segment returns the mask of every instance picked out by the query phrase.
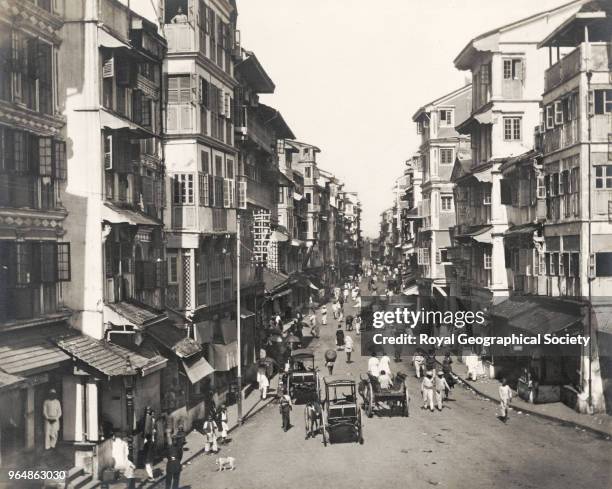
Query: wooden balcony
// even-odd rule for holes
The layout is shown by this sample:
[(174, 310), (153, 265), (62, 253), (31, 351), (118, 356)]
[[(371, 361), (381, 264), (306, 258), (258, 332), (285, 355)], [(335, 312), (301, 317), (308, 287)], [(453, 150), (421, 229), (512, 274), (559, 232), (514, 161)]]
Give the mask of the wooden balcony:
[(609, 71), (609, 56), (610, 43), (591, 43), (589, 47), (590, 51), (590, 58), (587, 63), (585, 59), (585, 44), (583, 43), (570, 53), (549, 68), (545, 73), (545, 92), (549, 91), (574, 77), (579, 73), (587, 70), (596, 71)]

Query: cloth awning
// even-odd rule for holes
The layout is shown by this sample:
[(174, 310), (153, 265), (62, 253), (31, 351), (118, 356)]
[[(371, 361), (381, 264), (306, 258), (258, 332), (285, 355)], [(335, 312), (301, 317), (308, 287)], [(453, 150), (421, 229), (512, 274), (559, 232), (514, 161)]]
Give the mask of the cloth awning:
[(200, 344), (212, 343), (214, 339), (214, 323), (215, 322), (208, 320), (195, 323), (194, 328), (196, 341)]
[(226, 345), (218, 344), (211, 344), (212, 354), (212, 364), (216, 372), (217, 371), (228, 371), (235, 367), (238, 365), (237, 347), (237, 341)]
[(270, 242), (284, 242), (288, 241), (289, 237), (288, 235), (277, 230), (276, 230), (271, 233), (270, 240)]
[(455, 236), (456, 239), (461, 240), (473, 240), (484, 243), (491, 243), (491, 236), (492, 226), (488, 225), (483, 226), (479, 226), (473, 229), (469, 232), (461, 234)]
[(113, 49), (118, 48), (126, 48), (130, 49), (130, 46), (121, 40), (115, 37), (102, 28), (98, 28), (98, 45), (101, 47), (109, 48)]
[(246, 319), (255, 316), (255, 313), (245, 308), (241, 308), (241, 319)]
[(402, 291), (402, 294), (411, 296), (412, 295), (418, 295), (418, 287), (416, 284), (407, 288)]
[(237, 340), (237, 324), (235, 320), (227, 318), (223, 318), (217, 323), (218, 333), (215, 337), (220, 338), (223, 344), (229, 344)]
[(112, 224), (117, 224), (126, 223), (132, 225), (161, 226), (162, 224), (158, 221), (142, 213), (129, 209), (121, 208), (109, 203), (105, 203), (102, 208), (102, 219)]
[(476, 121), (481, 124), (492, 124), (493, 122), (493, 114), (492, 110), (487, 110), (487, 111), (477, 114), (473, 116)]
[(523, 235), (531, 235), (541, 227), (537, 224), (528, 223), (530, 224), (519, 225), (517, 226), (511, 226), (508, 230), (504, 232), (504, 237), (517, 237)]
[(195, 356), (188, 359), (182, 359), (182, 364), (186, 374), (192, 384), (195, 384), (214, 372), (214, 368), (210, 365), (206, 359), (201, 356)]
[(272, 298), (270, 299), (275, 300), (288, 295), (292, 293), (292, 291), (291, 289), (287, 289), (287, 290), (282, 291), (275, 294), (270, 297)]
[(36, 373), (50, 370), (71, 359), (70, 357), (51, 340), (59, 336), (71, 334), (78, 336), (78, 332), (69, 328), (65, 323), (46, 326), (40, 326), (19, 331), (6, 332), (0, 335), (0, 369), (7, 374), (15, 376), (25, 376)]

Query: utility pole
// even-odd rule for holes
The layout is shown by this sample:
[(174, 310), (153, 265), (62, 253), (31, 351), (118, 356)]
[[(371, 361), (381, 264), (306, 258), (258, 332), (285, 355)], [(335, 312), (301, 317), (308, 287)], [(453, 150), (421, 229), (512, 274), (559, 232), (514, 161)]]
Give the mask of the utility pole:
[(237, 401), (238, 423), (240, 426), (242, 423), (242, 382), (241, 335), (241, 291), (240, 272), (241, 250), (241, 242), (240, 219), (239, 211), (237, 208), (236, 213), (236, 235), (237, 239), (236, 248), (236, 284), (237, 288), (236, 295), (236, 306), (237, 310), (236, 314), (237, 328), (237, 354), (238, 358), (237, 367), (237, 386), (238, 396)]

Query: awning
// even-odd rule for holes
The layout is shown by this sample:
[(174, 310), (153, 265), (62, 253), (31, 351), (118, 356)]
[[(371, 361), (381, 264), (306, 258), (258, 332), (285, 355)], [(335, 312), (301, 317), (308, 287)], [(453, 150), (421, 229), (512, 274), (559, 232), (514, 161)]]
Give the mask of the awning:
[(69, 328), (65, 323), (47, 326), (39, 326), (18, 331), (5, 332), (0, 337), (0, 368), (7, 374), (17, 376), (24, 376), (53, 369), (62, 363), (71, 360), (69, 356), (50, 340), (62, 335), (72, 334), (79, 336), (78, 332)]
[(127, 129), (143, 134), (147, 134), (144, 130), (134, 123), (127, 119), (113, 113), (108, 112), (102, 108), (99, 111), (100, 121), (100, 125), (104, 128), (115, 130)]
[(102, 47), (114, 49), (115, 48), (126, 48), (130, 49), (129, 45), (113, 36), (103, 29), (98, 27), (98, 46)]
[(416, 284), (407, 288), (402, 291), (402, 294), (411, 296), (412, 295), (418, 295), (418, 287)]
[(207, 360), (200, 356), (196, 356), (191, 358), (182, 360), (182, 364), (186, 374), (192, 384), (194, 384), (200, 381), (210, 374), (214, 373), (214, 368), (209, 364)]
[(9, 374), (0, 370), (0, 393), (9, 390), (19, 388), (27, 384), (27, 379), (17, 376)]
[(238, 366), (237, 345), (237, 341), (226, 345), (216, 344), (211, 344), (212, 350), (212, 363), (215, 371), (228, 371)]
[(227, 318), (223, 318), (217, 323), (218, 333), (215, 337), (220, 338), (224, 345), (226, 345), (236, 341), (237, 339), (237, 324), (235, 320)]
[(443, 248), (447, 248), (451, 246), (450, 236), (448, 232), (449, 231), (439, 231), (441, 232), (436, 232), (435, 236), (436, 240), (436, 246), (438, 249)]
[(289, 236), (277, 230), (276, 230), (271, 233), (270, 240), (270, 242), (285, 242), (289, 240)]
[(214, 339), (214, 321), (209, 320), (199, 322), (194, 324), (195, 337), (196, 341), (200, 344), (212, 343)]
[(241, 315), (240, 313), (241, 319), (246, 319), (255, 316), (255, 313), (245, 308), (241, 308)]
[(288, 295), (291, 294), (292, 290), (290, 289), (288, 289), (281, 292), (275, 294), (270, 297), (272, 298), (270, 299), (275, 300)]
[(297, 201), (301, 201), (303, 199), (303, 195), (299, 193), (294, 191), (293, 194), (293, 199)]
[(485, 183), (490, 183), (492, 180), (492, 175), (491, 168), (490, 168), (480, 171), (473, 172), (472, 175), (475, 178), (479, 181)]
[(130, 376), (140, 373), (144, 376), (166, 367), (167, 359), (160, 356), (149, 358), (140, 355), (128, 349), (112, 343), (95, 339), (84, 335), (78, 335), (65, 338), (59, 338), (55, 340), (57, 346), (72, 357), (106, 376)]
[(492, 124), (493, 122), (493, 113), (491, 110), (487, 110), (487, 111), (477, 114), (472, 117), (481, 124)]
[(467, 233), (460, 234), (455, 236), (456, 239), (461, 240), (473, 240), (484, 243), (491, 243), (491, 231), (494, 226), (486, 225), (484, 226), (479, 226)]
[(305, 247), (306, 245), (307, 244), (303, 241), (295, 239), (292, 239), (290, 244), (292, 245), (290, 246), (301, 247)]
[(164, 313), (156, 312), (137, 304), (131, 302), (121, 301), (122, 302), (104, 304), (104, 318), (106, 322), (119, 326), (128, 325), (135, 326), (143, 329), (149, 326), (166, 320), (168, 316)]
[(506, 321), (509, 326), (529, 333), (538, 334), (555, 333), (566, 329), (581, 321), (580, 310), (574, 305), (569, 305), (560, 300), (536, 297), (520, 297), (516, 296), (508, 299), (491, 307), (490, 314), (493, 319), (492, 324), (499, 324), (499, 318)]
[(168, 321), (152, 325), (146, 329), (146, 333), (166, 348), (174, 353), (178, 358), (186, 358), (191, 357), (202, 351), (201, 347), (194, 339), (187, 337), (187, 331), (183, 329), (179, 329)]
[(158, 221), (142, 213), (129, 209), (121, 208), (109, 203), (105, 203), (102, 208), (102, 220), (106, 221), (113, 224), (120, 224), (124, 223), (132, 225), (161, 226), (162, 224)]
[(531, 224), (526, 224), (515, 226), (511, 226), (508, 230), (504, 232), (504, 237), (512, 237), (524, 235), (531, 235), (541, 227), (537, 224)]
[(284, 284), (288, 281), (288, 276), (278, 273), (266, 268), (263, 272), (263, 277), (264, 285), (266, 290), (271, 291), (279, 287)]

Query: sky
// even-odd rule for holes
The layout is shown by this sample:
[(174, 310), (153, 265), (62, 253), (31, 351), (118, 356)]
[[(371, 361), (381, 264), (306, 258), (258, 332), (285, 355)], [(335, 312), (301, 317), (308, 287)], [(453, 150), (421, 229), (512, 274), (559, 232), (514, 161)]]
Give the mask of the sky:
[(402, 174), (406, 160), (417, 150), (419, 142), (412, 116), (419, 107), (465, 84), (470, 73), (457, 71), (452, 61), (467, 43), (479, 34), (544, 10), (564, 4), (569, 0), (348, 0), (237, 0), (238, 22), (243, 48), (254, 52), (276, 85), (275, 94), (261, 96), (261, 101), (278, 109), (292, 129), (297, 139), (320, 147), (318, 166), (339, 176), (345, 183), (345, 189), (358, 192), (363, 207), (362, 228), (365, 236), (377, 237), (381, 211), (393, 205), (392, 187), (395, 179)]

